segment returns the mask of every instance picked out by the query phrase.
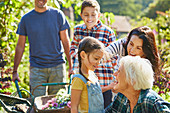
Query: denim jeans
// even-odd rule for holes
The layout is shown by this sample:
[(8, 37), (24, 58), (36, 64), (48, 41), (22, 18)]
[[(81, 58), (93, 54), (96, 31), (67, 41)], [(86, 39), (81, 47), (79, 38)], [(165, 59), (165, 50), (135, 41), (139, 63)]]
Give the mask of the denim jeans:
[[(88, 113), (104, 113), (104, 102), (101, 88), (99, 82), (95, 84), (90, 83), (92, 84), (88, 85), (87, 83), (88, 97), (89, 109)], [(78, 74), (72, 76), (74, 77), (72, 78), (76, 77), (80, 78), (86, 85), (87, 81), (82, 75)]]
[[(43, 83), (50, 83), (54, 82), (56, 83), (61, 82), (65, 82), (65, 78), (66, 74), (65, 64), (61, 64), (55, 67), (48, 68), (44, 68), (30, 67), (30, 91), (32, 92), (35, 87), (42, 84)], [(50, 95), (55, 94), (57, 93), (59, 89), (64, 88), (64, 86), (59, 85), (55, 85), (53, 86), (49, 86), (47, 87), (43, 86), (37, 87), (34, 91), (34, 95), (35, 97), (45, 95)]]
[(112, 100), (112, 92), (113, 91), (109, 90), (103, 93), (104, 103), (104, 108), (105, 108), (109, 105), (111, 104)]

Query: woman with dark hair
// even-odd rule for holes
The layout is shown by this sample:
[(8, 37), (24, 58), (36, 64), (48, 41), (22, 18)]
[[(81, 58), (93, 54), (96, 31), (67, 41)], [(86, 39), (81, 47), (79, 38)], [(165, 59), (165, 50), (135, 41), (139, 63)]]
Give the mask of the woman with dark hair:
[[(150, 28), (146, 26), (142, 26), (134, 29), (130, 32), (127, 38), (119, 39), (119, 40), (112, 43), (106, 48), (106, 52), (107, 50), (114, 58), (114, 56), (118, 56), (120, 59), (123, 56), (129, 55), (134, 56), (140, 56), (140, 57), (148, 59), (151, 62), (153, 70), (154, 70), (155, 75), (159, 74), (159, 59), (158, 52), (155, 40), (155, 37), (153, 32)], [(115, 69), (117, 71), (118, 67), (117, 69), (118, 65)]]

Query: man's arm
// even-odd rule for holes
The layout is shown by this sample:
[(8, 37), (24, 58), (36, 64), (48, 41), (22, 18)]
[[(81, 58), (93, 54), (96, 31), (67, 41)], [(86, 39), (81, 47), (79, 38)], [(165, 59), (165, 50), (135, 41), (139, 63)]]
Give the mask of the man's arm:
[(14, 65), (13, 72), (13, 76), (12, 80), (15, 81), (17, 79), (19, 81), (20, 81), (17, 71), (19, 65), (22, 58), (25, 47), (26, 37), (27, 36), (19, 35), (19, 37), (17, 45), (15, 50)]
[(69, 65), (69, 75), (73, 73), (72, 68), (72, 64), (71, 55), (69, 54), (70, 50), (70, 42), (68, 34), (68, 30), (66, 29), (67, 30), (60, 31), (60, 36), (64, 49), (66, 55)]

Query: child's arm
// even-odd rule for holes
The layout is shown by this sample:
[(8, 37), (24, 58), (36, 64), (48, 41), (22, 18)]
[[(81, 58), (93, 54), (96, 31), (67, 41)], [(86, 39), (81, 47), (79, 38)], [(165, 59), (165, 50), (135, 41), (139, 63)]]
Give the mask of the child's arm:
[(71, 92), (71, 113), (78, 113), (78, 106), (79, 104), (82, 91), (83, 90), (78, 90), (72, 89)]
[(78, 50), (79, 41), (82, 40), (78, 38), (80, 37), (78, 37), (76, 32), (76, 28), (74, 28), (74, 35), (73, 39), (71, 43), (70, 52), (72, 58), (75, 57), (76, 57)]
[(109, 34), (107, 46), (106, 47), (110, 45), (112, 42), (116, 41), (116, 37), (114, 31), (111, 30)]
[(77, 55), (78, 51), (78, 47), (80, 39), (80, 38), (77, 34), (75, 29), (77, 28), (74, 28), (74, 35), (73, 39), (71, 43), (70, 49), (70, 53), (73, 64), (73, 68), (71, 69), (73, 69), (73, 73), (76, 73), (76, 70), (78, 70), (78, 53)]

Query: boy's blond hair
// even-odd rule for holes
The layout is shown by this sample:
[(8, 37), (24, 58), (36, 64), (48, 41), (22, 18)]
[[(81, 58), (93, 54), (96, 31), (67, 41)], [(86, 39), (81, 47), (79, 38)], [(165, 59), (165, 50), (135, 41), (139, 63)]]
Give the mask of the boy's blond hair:
[(95, 8), (95, 9), (99, 14), (100, 12), (100, 7), (99, 3), (95, 0), (84, 0), (81, 7), (81, 14), (82, 14), (85, 7), (91, 7)]

